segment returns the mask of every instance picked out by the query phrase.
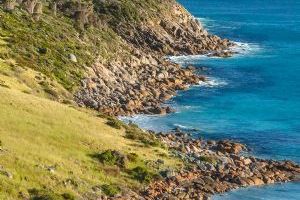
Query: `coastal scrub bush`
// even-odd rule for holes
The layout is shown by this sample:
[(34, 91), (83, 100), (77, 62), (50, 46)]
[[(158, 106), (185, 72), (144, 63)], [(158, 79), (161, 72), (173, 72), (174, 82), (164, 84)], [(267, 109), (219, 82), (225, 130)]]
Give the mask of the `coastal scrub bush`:
[(130, 175), (131, 173), (132, 177), (142, 183), (148, 183), (154, 178), (155, 174), (151, 172), (147, 169), (144, 167), (138, 166), (131, 170)]
[(108, 151), (105, 151), (95, 156), (100, 162), (106, 165), (115, 165), (115, 162), (116, 164), (118, 158), (112, 153), (114, 152), (110, 150), (106, 150)]
[(131, 153), (127, 154), (127, 156), (128, 160), (132, 162), (136, 162), (138, 158), (138, 155), (135, 153)]
[(121, 192), (119, 191), (121, 191), (119, 187), (115, 185), (111, 185), (105, 184), (106, 185), (102, 185), (101, 188), (103, 192), (107, 195), (111, 197), (116, 195), (117, 194)]
[(119, 120), (111, 117), (109, 118), (108, 119), (108, 120), (106, 124), (112, 127), (117, 129), (121, 129), (123, 125), (123, 123)]
[(69, 193), (63, 193), (61, 196), (66, 200), (75, 200), (76, 199), (74, 195)]
[(30, 200), (65, 200), (65, 198), (61, 195), (55, 193), (47, 190), (39, 190), (35, 188), (31, 189), (29, 191), (30, 196)]
[(127, 157), (120, 153), (120, 152), (112, 150), (107, 150), (99, 154), (95, 154), (94, 157), (96, 157), (102, 164), (111, 166), (116, 165), (122, 168), (125, 168), (127, 163)]
[(122, 21), (139, 21), (139, 16), (138, 11), (135, 5), (132, 1), (94, 1), (96, 11), (99, 13), (108, 15), (113, 16), (113, 22)]
[(131, 125), (131, 124), (126, 127), (126, 132), (125, 138), (142, 142), (145, 146), (161, 146), (161, 144), (159, 140), (153, 135), (149, 133), (143, 131), (135, 125)]
[(217, 163), (216, 159), (212, 157), (208, 156), (201, 156), (200, 159), (200, 161), (206, 162), (211, 164), (216, 165)]

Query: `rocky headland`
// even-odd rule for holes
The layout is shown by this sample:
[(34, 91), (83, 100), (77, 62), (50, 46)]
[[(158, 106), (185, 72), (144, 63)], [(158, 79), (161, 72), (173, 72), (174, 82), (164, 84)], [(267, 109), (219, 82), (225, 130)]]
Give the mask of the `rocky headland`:
[(205, 55), (225, 57), (230, 57), (233, 53), (229, 48), (235, 45), (233, 42), (208, 33), (196, 19), (177, 3), (170, 1), (170, 9), (168, 13), (161, 12), (155, 17), (140, 23), (120, 23), (115, 27), (115, 31), (126, 43), (131, 52), (127, 59), (119, 60), (116, 54), (115, 60), (108, 63), (103, 63), (100, 58), (92, 67), (89, 76), (82, 81), (82, 89), (74, 96), (79, 105), (90, 107), (110, 115), (131, 115), (139, 113), (148, 114), (164, 114), (172, 111), (172, 109), (167, 107), (161, 107), (161, 104), (176, 94), (176, 90), (182, 90), (186, 89), (191, 85), (197, 84), (201, 81), (205, 81), (205, 77), (195, 75), (193, 67), (183, 68), (179, 65), (166, 60), (166, 56), (175, 55)]

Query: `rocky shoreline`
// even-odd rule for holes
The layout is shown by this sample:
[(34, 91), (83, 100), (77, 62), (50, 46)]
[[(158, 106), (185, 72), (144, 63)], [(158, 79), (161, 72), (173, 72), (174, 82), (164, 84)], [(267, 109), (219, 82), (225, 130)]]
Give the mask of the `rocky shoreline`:
[(191, 85), (199, 84), (200, 81), (205, 81), (205, 77), (196, 75), (193, 67), (183, 68), (179, 65), (171, 62), (164, 57), (168, 55), (172, 56), (183, 55), (205, 55), (223, 57), (229, 57), (234, 53), (230, 50), (235, 44), (227, 39), (222, 39), (215, 35), (209, 34), (196, 19), (192, 16), (181, 6), (173, 1), (171, 8), (171, 12), (143, 23), (123, 23), (114, 29), (127, 45), (130, 53), (125, 60), (122, 56), (116, 55), (114, 61), (107, 62), (100, 57), (89, 70), (88, 75), (82, 82), (81, 88), (75, 95), (75, 101), (81, 106), (89, 107), (100, 111), (106, 114), (115, 116), (124, 115), (128, 116), (140, 113), (145, 114), (163, 114), (172, 112), (171, 108), (161, 106), (161, 104), (175, 95), (177, 90), (182, 90), (186, 89)]
[(300, 181), (300, 165), (289, 161), (279, 161), (256, 158), (252, 156), (244, 156), (243, 153), (248, 152), (247, 147), (242, 144), (226, 140), (217, 141), (211, 140), (193, 139), (188, 135), (180, 131), (176, 131), (166, 134), (162, 133), (156, 134), (156, 137), (162, 141), (172, 152), (174, 156), (181, 158), (187, 166), (183, 169), (178, 171), (170, 170), (163, 171), (161, 174), (163, 178), (153, 182), (144, 190), (139, 193), (129, 191), (121, 196), (110, 199), (144, 199), (148, 200), (159, 199), (195, 199), (199, 200), (204, 199), (210, 199), (211, 195), (227, 192), (232, 190), (249, 186), (256, 186), (293, 181)]

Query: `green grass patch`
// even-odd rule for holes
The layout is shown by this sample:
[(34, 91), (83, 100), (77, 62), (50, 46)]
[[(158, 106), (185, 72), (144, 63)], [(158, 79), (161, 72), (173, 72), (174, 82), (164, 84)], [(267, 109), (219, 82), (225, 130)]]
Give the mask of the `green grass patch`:
[(130, 125), (126, 126), (126, 133), (125, 137), (128, 139), (129, 139), (141, 142), (146, 146), (163, 146), (161, 142), (152, 134), (148, 133), (149, 132), (144, 131), (135, 125), (133, 124), (128, 124)]
[(107, 122), (107, 126), (108, 125), (112, 127), (117, 129), (121, 129), (124, 125), (124, 123), (119, 120), (112, 117), (109, 117)]
[(131, 176), (135, 179), (142, 183), (149, 183), (155, 176), (155, 174), (145, 167), (137, 166), (139, 167), (133, 168), (130, 172)]
[[(110, 60), (121, 49), (126, 49), (121, 40), (114, 31), (107, 27), (91, 27), (86, 30), (84, 37), (80, 38), (79, 34), (75, 28), (73, 19), (67, 17), (62, 15), (58, 17), (53, 16), (47, 12), (47, 8), (39, 21), (33, 21), (28, 13), (21, 9), (16, 8), (14, 12), (9, 14), (0, 7), (0, 47), (6, 45), (5, 51), (0, 50), (0, 58), (5, 59), (14, 59), (18, 65), (23, 67), (27, 67), (40, 72), (54, 79), (62, 85), (67, 91), (74, 92), (80, 86), (80, 82), (84, 77), (88, 67), (92, 66), (96, 58), (100, 56), (102, 60)], [(70, 61), (70, 54), (76, 55), (77, 62)], [(120, 55), (126, 56), (125, 53)]]
[(107, 195), (111, 197), (116, 195), (117, 194), (121, 192), (120, 188), (116, 185), (112, 185), (107, 184), (103, 185), (102, 184), (101, 188), (103, 192)]
[(217, 161), (214, 157), (210, 156), (201, 156), (200, 159), (201, 161), (209, 163), (215, 165), (217, 164)]
[(125, 168), (127, 163), (127, 157), (118, 151), (112, 150), (107, 150), (99, 154), (94, 154), (93, 157), (97, 158), (102, 164), (107, 165), (111, 165), (109, 166), (115, 165), (122, 168)]
[(61, 194), (62, 195), (54, 193), (48, 190), (46, 190), (30, 189), (29, 192), (30, 196), (30, 200), (75, 200), (75, 196), (71, 194), (67, 193)]

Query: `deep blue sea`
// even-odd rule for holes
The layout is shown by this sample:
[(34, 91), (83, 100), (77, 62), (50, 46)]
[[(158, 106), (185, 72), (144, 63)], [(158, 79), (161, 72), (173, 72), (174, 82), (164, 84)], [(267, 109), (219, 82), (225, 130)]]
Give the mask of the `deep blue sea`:
[[(178, 112), (165, 116), (137, 116), (131, 119), (144, 128), (159, 131), (168, 130), (178, 127), (191, 132), (196, 137), (200, 137), (217, 139), (228, 138), (246, 143), (251, 149), (251, 153), (260, 157), (276, 159), (290, 159), (300, 163), (300, 21), (300, 0), (254, 0), (250, 1), (238, 0), (178, 0), (182, 5), (201, 21), (204, 27), (210, 32), (240, 43), (243, 47), (241, 54), (228, 59), (214, 58), (206, 58), (202, 56), (191, 56), (174, 58), (175, 61), (184, 65), (191, 64), (200, 67), (204, 66), (208, 69), (203, 73), (209, 77), (209, 84), (191, 88), (187, 91), (180, 92), (168, 103), (176, 108)], [(275, 200), (300, 200), (300, 183), (291, 183), (255, 188), (241, 189), (222, 196), (215, 197), (215, 199), (246, 200), (266, 199)]]

